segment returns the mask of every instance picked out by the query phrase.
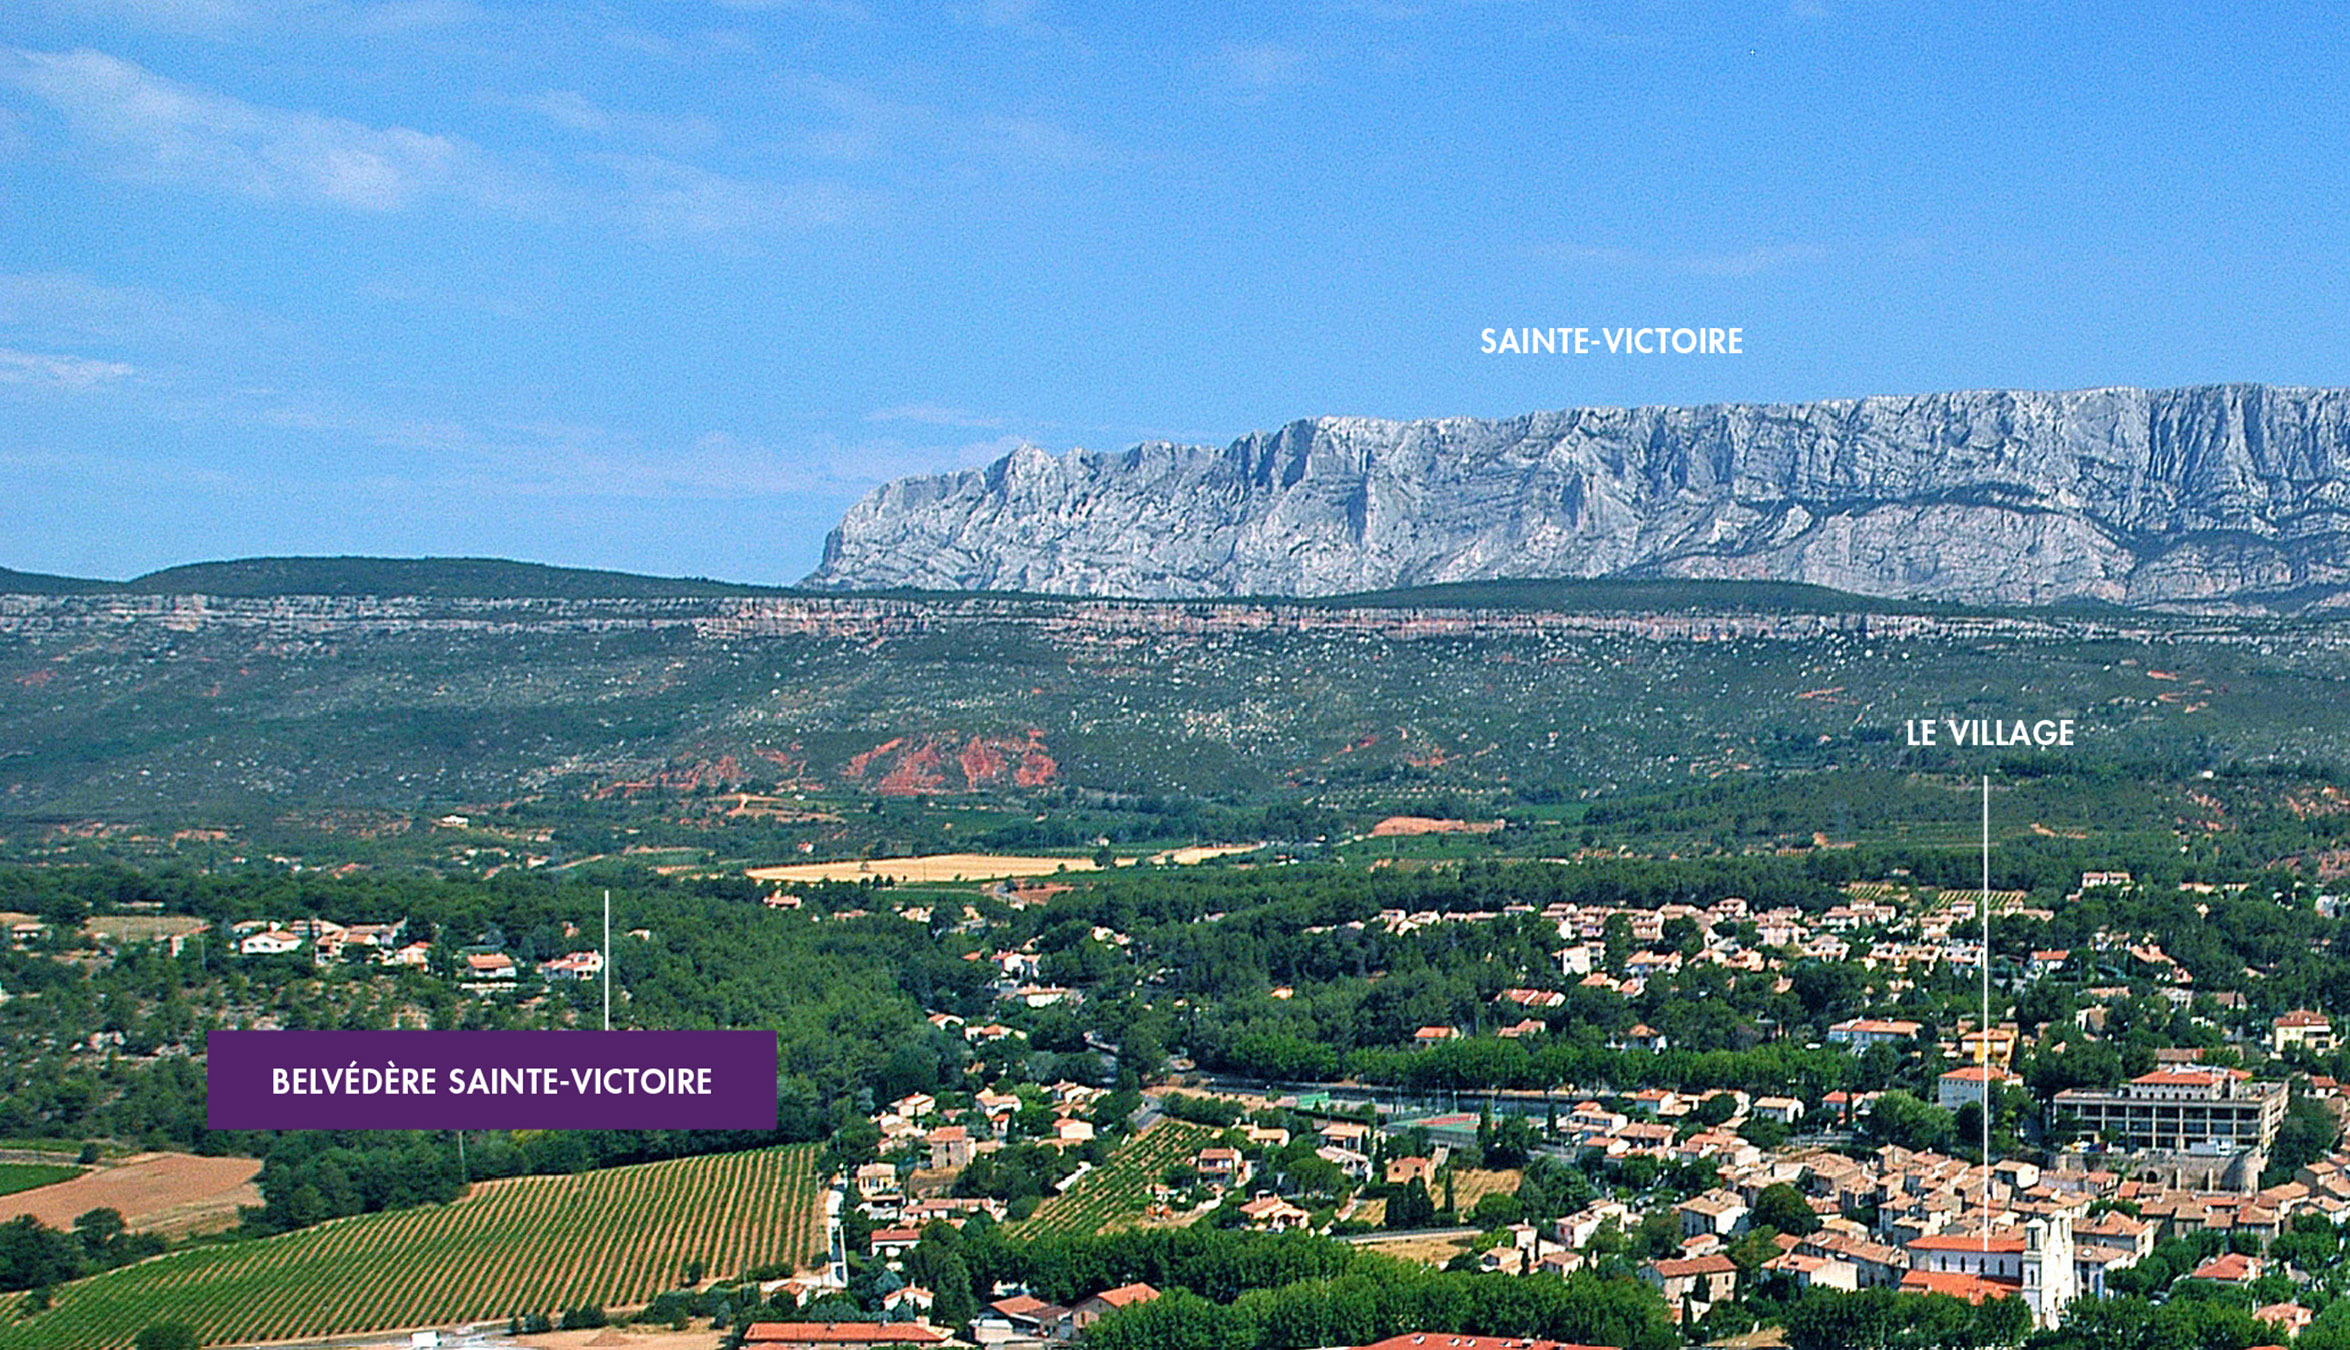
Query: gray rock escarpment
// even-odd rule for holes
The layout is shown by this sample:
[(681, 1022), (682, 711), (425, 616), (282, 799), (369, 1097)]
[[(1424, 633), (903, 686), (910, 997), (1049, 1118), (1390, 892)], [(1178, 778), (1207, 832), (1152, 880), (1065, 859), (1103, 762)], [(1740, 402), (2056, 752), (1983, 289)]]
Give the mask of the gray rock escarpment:
[(1792, 404), (1568, 410), (1497, 421), (1322, 418), (1248, 436), (1223, 449), (1148, 442), (1121, 453), (1016, 451), (983, 469), (899, 480), (875, 489), (848, 511), (806, 584), (823, 589), (970, 589), (1132, 597), (1313, 596), (1492, 578), (1682, 577), (1798, 581), (1874, 596), (2001, 604), (2094, 600), (2141, 606), (2304, 607), (2350, 597), (2350, 390), (2231, 385), (2168, 390), (1986, 391)]

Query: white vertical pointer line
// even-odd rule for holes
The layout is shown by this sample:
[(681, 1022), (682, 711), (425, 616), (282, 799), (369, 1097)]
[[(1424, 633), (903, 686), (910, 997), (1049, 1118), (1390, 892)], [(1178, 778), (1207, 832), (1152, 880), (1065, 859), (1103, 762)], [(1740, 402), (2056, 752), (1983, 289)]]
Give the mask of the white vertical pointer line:
[(1979, 1026), (1982, 1036), (1979, 1068), (1982, 1072), (1982, 1099), (1980, 1106), (1983, 1178), (1983, 1244), (1987, 1269), (1988, 1235), (1991, 1219), (1991, 1145), (1992, 1079), (1988, 1072), (1988, 1058), (1992, 1042), (1989, 1031), (1990, 1001), (1989, 842), (1989, 779), (1986, 773), (1982, 781), (1981, 829), (1982, 859), (1981, 885), (1982, 965), (1982, 1014)]
[(610, 893), (607, 887), (603, 893), (603, 1030), (610, 1031), (610, 1006), (612, 962), (610, 936)]

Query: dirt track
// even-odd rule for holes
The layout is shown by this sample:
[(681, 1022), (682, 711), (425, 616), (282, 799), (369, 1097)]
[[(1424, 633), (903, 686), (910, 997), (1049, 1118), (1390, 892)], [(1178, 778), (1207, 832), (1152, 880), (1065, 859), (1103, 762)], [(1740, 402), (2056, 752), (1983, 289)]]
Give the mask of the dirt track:
[(707, 1330), (672, 1332), (662, 1329), (629, 1327), (589, 1331), (559, 1332), (522, 1337), (513, 1344), (538, 1350), (713, 1350), (725, 1340), (724, 1334)]
[(64, 1182), (0, 1197), (0, 1222), (29, 1214), (52, 1228), (64, 1229), (80, 1214), (99, 1207), (118, 1210), (133, 1230), (177, 1233), (230, 1226), (235, 1220), (237, 1205), (258, 1205), (261, 1199), (253, 1180), (261, 1164), (255, 1159), (206, 1157), (175, 1153), (140, 1154)]
[[(1092, 872), (1100, 867), (1091, 857), (1073, 857), (958, 853), (924, 856), (771, 866), (748, 869), (747, 875), (755, 880), (782, 882), (855, 881), (883, 875), (908, 884), (1016, 879), (1047, 876), (1060, 872)], [(1229, 854), (1250, 851), (1260, 845), (1191, 846), (1156, 856), (1157, 860), (1180, 864), (1190, 864)], [(1119, 866), (1131, 865), (1137, 858), (1121, 855), (1117, 860)]]
[(1088, 858), (966, 854), (946, 854), (840, 862), (787, 865), (749, 869), (748, 875), (755, 880), (788, 882), (853, 881), (884, 875), (911, 884), (1004, 879), (1048, 875), (1060, 870), (1083, 872), (1098, 870), (1098, 864)]

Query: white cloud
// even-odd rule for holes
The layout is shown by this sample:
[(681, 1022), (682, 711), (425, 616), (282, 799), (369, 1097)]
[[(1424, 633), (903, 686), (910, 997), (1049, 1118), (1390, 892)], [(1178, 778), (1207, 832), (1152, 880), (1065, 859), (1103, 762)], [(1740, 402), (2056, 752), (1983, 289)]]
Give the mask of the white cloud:
[(212, 34), (252, 26), (263, 15), (260, 7), (248, 0), (53, 0), (52, 8), (76, 15), (124, 20), (144, 27), (177, 33)]
[(1052, 30), (1039, 19), (1040, 0), (968, 0), (951, 6), (951, 12), (959, 21), (984, 27), (1042, 35), (1049, 34)]
[[(434, 494), (480, 500), (730, 501), (829, 494), (849, 498), (885, 479), (984, 464), (1011, 450), (1021, 439), (1009, 435), (957, 446), (910, 445), (894, 439), (846, 442), (826, 434), (787, 446), (721, 428), (683, 437), (648, 436), (634, 430), (566, 421), (476, 417), (358, 399), (328, 390), (237, 388), (171, 401), (160, 410), (165, 417), (286, 433), (332, 452), (325, 461), (345, 460), (356, 445), (394, 453), (364, 461), (385, 466), (353, 485), (407, 496)], [(9, 378), (5, 354), (0, 354), (0, 383)]]
[(465, 0), (389, 0), (388, 3), (353, 7), (346, 12), (349, 25), (361, 32), (380, 34), (428, 28), (450, 27), (473, 22), (481, 18), (481, 11)]
[(1073, 55), (1084, 54), (1090, 49), (1073, 28), (1048, 16), (1048, 6), (1040, 0), (950, 0), (945, 10), (955, 22), (969, 27), (989, 30), (1012, 40)]
[(141, 293), (124, 288), (108, 287), (73, 272), (0, 274), (0, 327), (45, 327), (63, 325), (82, 335), (119, 336), (142, 317)]
[(1402, 22), (1423, 18), (1430, 12), (1429, 6), (1422, 4), (1396, 3), (1391, 0), (1333, 0), (1327, 7), (1331, 12), (1359, 16), (1386, 22)]
[(937, 474), (982, 467), (1031, 442), (1025, 437), (1009, 433), (985, 439), (951, 444), (912, 444), (891, 438), (851, 441), (828, 437), (820, 438), (811, 457), (813, 469), (826, 487), (861, 492), (880, 483), (907, 476)]
[(979, 2), (958, 7), (960, 13), (969, 21), (997, 27), (1017, 26), (1035, 21), (1035, 15), (1040, 7), (1039, 0), (979, 0)]
[(472, 453), (483, 446), (482, 436), (460, 421), (384, 413), (376, 410), (351, 407), (334, 398), (291, 398), (275, 394), (243, 418), (253, 425), (360, 440), (380, 447), (420, 452)]
[(844, 162), (870, 162), (895, 153), (938, 154), (953, 164), (1055, 169), (1103, 163), (1116, 158), (1108, 146), (1089, 134), (1038, 116), (959, 110), (948, 111), (925, 105), (893, 101), (852, 83), (815, 75), (801, 75), (789, 80), (787, 88), (833, 122), (797, 131), (786, 143), (791, 152), (811, 158)]
[(386, 0), (382, 3), (355, 3), (350, 0), (49, 0), (49, 8), (72, 17), (112, 20), (153, 31), (222, 39), (234, 36), (248, 37), (292, 26), (322, 26), (358, 34), (381, 34), (470, 22), (480, 13), (468, 0)]
[(526, 321), (542, 315), (544, 297), (514, 283), (456, 284), (427, 268), (394, 268), (360, 285), (358, 292), (375, 301), (439, 313), (469, 312), (511, 321)]
[(462, 139), (400, 127), (378, 128), (320, 113), (264, 107), (177, 83), (129, 62), (87, 49), (68, 53), (12, 52), (0, 61), (0, 76), (54, 106), (79, 138), (111, 154), (120, 172), (151, 181), (190, 183), (263, 200), (286, 201), (372, 212), (396, 211), (433, 196), (511, 208), (525, 195), (504, 178), (479, 148)]
[(668, 117), (608, 108), (575, 91), (559, 90), (521, 99), (517, 103), (559, 127), (587, 135), (622, 139), (677, 148), (704, 147), (717, 143), (721, 136), (717, 123), (703, 116)]
[(1738, 277), (1759, 275), (1826, 259), (1831, 255), (1826, 247), (1808, 244), (1762, 245), (1734, 252), (1691, 255), (1677, 260), (1678, 267), (1697, 275)]
[[(729, 175), (656, 154), (597, 154), (580, 157), (568, 182), (510, 169), (463, 136), (370, 125), (322, 113), (266, 107), (185, 85), (103, 53), (85, 50), (70, 53), (0, 52), (0, 81), (24, 88), (59, 111), (77, 140), (108, 157), (117, 172), (145, 181), (184, 184), (261, 200), (380, 214), (408, 210), (430, 202), (454, 202), (508, 216), (610, 221), (650, 238), (740, 244), (764, 234), (834, 225), (858, 215), (870, 202), (869, 194), (822, 181), (779, 182)], [(689, 140), (716, 132), (693, 121), (628, 120), (577, 95), (555, 94), (541, 101), (540, 112), (591, 130), (659, 131)]]
[(700, 238), (706, 240), (739, 240), (745, 236), (839, 224), (861, 214), (871, 203), (867, 194), (835, 184), (812, 182), (785, 184), (728, 176), (677, 161), (651, 156), (606, 156), (601, 159), (619, 174), (628, 190), (617, 208), (627, 223), (649, 238)]
[(538, 112), (556, 125), (569, 129), (597, 134), (606, 134), (613, 130), (614, 122), (610, 113), (575, 91), (550, 91), (537, 96), (520, 100), (521, 105)]
[(1217, 48), (1209, 60), (1209, 69), (1220, 78), (1252, 90), (1264, 90), (1298, 82), (1310, 74), (1308, 59), (1302, 50), (1276, 43), (1247, 43), (1227, 40)]
[(873, 16), (867, 8), (850, 0), (715, 0), (722, 7), (738, 11), (792, 13), (851, 23), (873, 23)]
[(1726, 252), (1663, 253), (1603, 246), (1577, 245), (1551, 245), (1534, 249), (1536, 255), (1555, 262), (1623, 270), (1667, 272), (1710, 277), (1750, 277), (1783, 271), (1793, 267), (1830, 259), (1834, 252), (1823, 245), (1798, 243), (1758, 246)]
[(969, 157), (1017, 166), (1044, 168), (1065, 168), (1101, 162), (1109, 158), (1106, 148), (1090, 136), (1042, 118), (980, 114), (948, 127), (949, 147)]
[[(728, 501), (827, 494), (854, 495), (880, 481), (867, 467), (881, 462), (861, 446), (845, 451), (832, 441), (794, 454), (756, 437), (714, 429), (688, 438), (650, 442), (636, 434), (603, 427), (562, 424), (410, 424), (402, 419), (329, 413), (320, 431), (348, 415), (354, 430), (375, 421), (370, 438), (378, 444), (430, 453), (424, 460), (410, 460), (388, 484), (405, 493), (420, 487), (472, 497), (545, 500)], [(933, 472), (943, 461), (930, 451), (914, 456), (905, 472)]]
[(123, 363), (61, 354), (30, 352), (0, 347), (0, 384), (24, 385), (73, 391), (84, 391), (133, 376), (134, 367)]
[(929, 404), (911, 404), (876, 410), (866, 415), (866, 421), (875, 423), (904, 422), (928, 425), (983, 430), (1001, 429), (1008, 424), (1008, 419), (955, 408)]
[(601, 431), (551, 438), (529, 446), (507, 445), (468, 459), (450, 486), (540, 498), (594, 497), (651, 500), (716, 500), (827, 495), (850, 498), (892, 479), (982, 467), (1028, 442), (1012, 434), (950, 444), (912, 444), (891, 438), (850, 440), (824, 434), (791, 450), (757, 437), (713, 429), (684, 442), (654, 446)]
[(205, 297), (106, 284), (72, 271), (0, 274), (0, 331), (34, 341), (76, 343), (98, 340), (106, 343), (189, 348), (250, 347), (259, 335), (282, 336), (287, 325), (263, 315), (235, 309)]
[(795, 96), (836, 119), (832, 125), (804, 129), (792, 135), (787, 143), (793, 152), (814, 158), (851, 162), (871, 160), (899, 143), (917, 138), (932, 119), (927, 109), (882, 98), (854, 84), (809, 73), (790, 78), (785, 84)]

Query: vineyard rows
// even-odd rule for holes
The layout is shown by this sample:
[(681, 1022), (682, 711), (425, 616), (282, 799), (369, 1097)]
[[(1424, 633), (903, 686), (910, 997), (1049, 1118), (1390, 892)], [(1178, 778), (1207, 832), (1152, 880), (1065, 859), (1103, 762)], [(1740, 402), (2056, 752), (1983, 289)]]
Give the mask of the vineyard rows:
[(482, 1184), (456, 1203), (347, 1218), (280, 1236), (176, 1253), (60, 1287), (50, 1311), (0, 1326), (0, 1350), (101, 1350), (128, 1345), (147, 1324), (176, 1320), (196, 1327), (207, 1344), (316, 1336), (486, 1320), (589, 1304), (634, 1306), (677, 1284), (688, 1262), (702, 1261), (713, 1278), (765, 1265), (801, 1265), (823, 1248), (823, 1197), (813, 1144), (745, 1153), (714, 1155), (562, 1176), (520, 1178)]
[(1106, 1165), (1080, 1179), (1067, 1192), (1047, 1199), (1019, 1229), (1025, 1235), (1104, 1232), (1135, 1225), (1149, 1206), (1152, 1189), (1174, 1165), (1190, 1162), (1200, 1149), (1209, 1146), (1220, 1132), (1206, 1126), (1166, 1118), (1120, 1146)]

